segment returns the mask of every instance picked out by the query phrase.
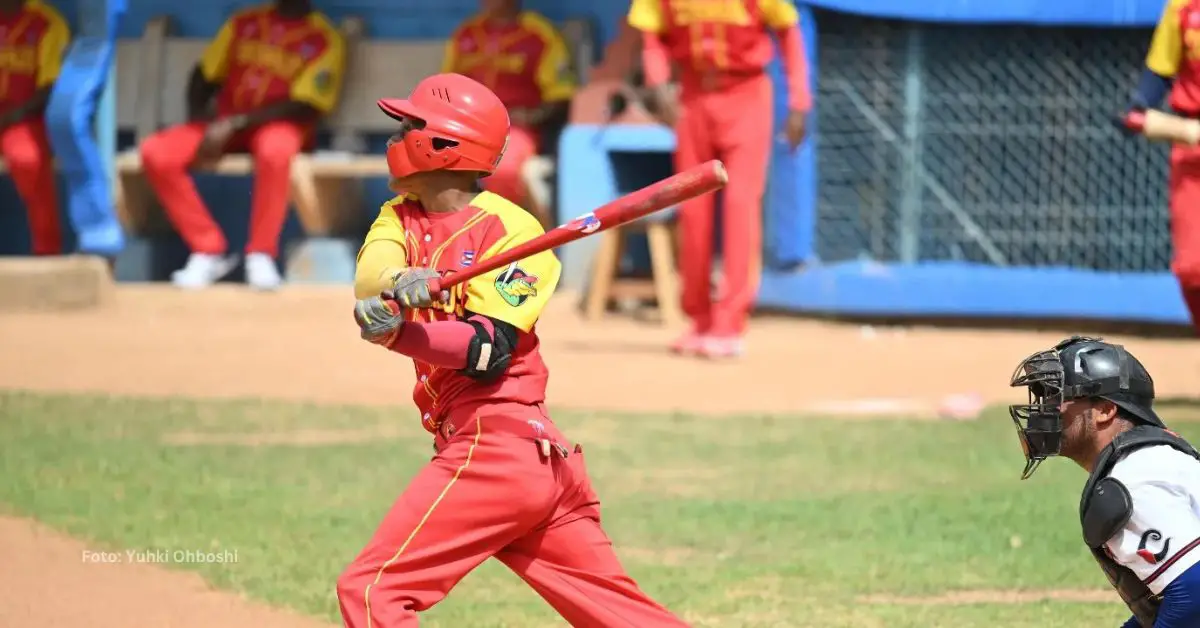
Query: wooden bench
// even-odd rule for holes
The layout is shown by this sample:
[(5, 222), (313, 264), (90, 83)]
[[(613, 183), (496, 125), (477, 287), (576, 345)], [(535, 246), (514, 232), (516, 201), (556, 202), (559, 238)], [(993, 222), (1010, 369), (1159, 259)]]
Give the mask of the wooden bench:
[[(443, 41), (364, 41), (362, 20), (349, 19), (340, 26), (347, 43), (347, 71), (339, 107), (322, 124), (334, 137), (334, 149), (303, 154), (293, 161), (291, 172), (291, 198), (302, 226), (308, 236), (336, 235), (353, 228), (363, 215), (360, 179), (388, 175), (384, 155), (363, 153), (367, 135), (391, 133), (396, 123), (380, 113), (375, 102), (382, 97), (407, 95), (420, 79), (439, 71), (445, 46)], [(137, 78), (124, 78), (123, 92), (132, 96), (137, 106), (120, 111), (118, 127), (136, 127), (139, 141), (159, 129), (186, 121), (186, 86), (192, 70), (209, 39), (171, 37), (165, 20), (157, 20), (147, 27), (146, 35), (125, 53), (138, 57)], [(159, 220), (152, 195), (142, 175), (142, 164), (136, 147), (118, 156), (118, 209), (125, 224), (137, 233)], [(248, 155), (234, 154), (225, 157), (207, 172), (223, 175), (250, 175), (253, 171), (253, 161)]]

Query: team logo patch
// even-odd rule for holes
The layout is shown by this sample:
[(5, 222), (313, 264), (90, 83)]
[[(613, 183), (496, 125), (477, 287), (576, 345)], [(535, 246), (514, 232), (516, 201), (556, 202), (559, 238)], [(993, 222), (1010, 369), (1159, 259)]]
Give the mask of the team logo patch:
[(514, 307), (522, 305), (528, 298), (537, 296), (537, 290), (535, 286), (538, 281), (538, 277), (528, 274), (513, 263), (497, 276), (495, 283), (496, 289), (505, 302)]
[(584, 234), (590, 234), (595, 232), (600, 229), (601, 223), (592, 213), (588, 213), (573, 220), (566, 225), (568, 229), (579, 231)]
[(322, 92), (327, 92), (331, 90), (333, 86), (333, 78), (332, 73), (328, 70), (322, 70), (315, 75), (314, 82), (316, 89)]
[(472, 265), (475, 259), (475, 250), (467, 250), (462, 253), (460, 260), (460, 267), (467, 267)]
[(1162, 541), (1163, 539), (1161, 532), (1155, 529), (1148, 529), (1142, 536), (1138, 548), (1137, 553), (1142, 559), (1151, 564), (1157, 564), (1165, 558), (1169, 552), (1170, 537), (1163, 541), (1161, 550), (1155, 554), (1151, 549), (1148, 549), (1148, 541)]

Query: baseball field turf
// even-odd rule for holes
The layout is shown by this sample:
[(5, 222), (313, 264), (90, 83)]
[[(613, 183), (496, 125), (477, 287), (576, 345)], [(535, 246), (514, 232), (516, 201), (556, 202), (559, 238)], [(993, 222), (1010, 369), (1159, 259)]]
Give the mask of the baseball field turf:
[[(976, 421), (851, 420), (793, 416), (709, 417), (556, 413), (559, 424), (585, 448), (610, 532), (626, 565), (647, 590), (699, 627), (1074, 627), (1117, 626), (1127, 615), (1080, 542), (1076, 500), (1085, 474), (1066, 460), (1051, 461), (1026, 483), (1018, 480), (1022, 459), (1005, 411), (997, 407)], [(406, 481), (431, 454), (429, 442), (407, 410), (255, 401), (165, 400), (0, 391), (0, 513), (37, 519), (102, 551), (197, 549), (227, 555), (236, 550), (236, 563), (175, 562), (167, 568), (194, 570), (214, 586), (335, 622), (334, 577), (365, 541)], [(563, 625), (547, 607), (500, 565), (486, 563), (426, 617), (428, 626), (489, 628)], [(1200, 438), (1200, 430), (1185, 424), (1184, 437)]]

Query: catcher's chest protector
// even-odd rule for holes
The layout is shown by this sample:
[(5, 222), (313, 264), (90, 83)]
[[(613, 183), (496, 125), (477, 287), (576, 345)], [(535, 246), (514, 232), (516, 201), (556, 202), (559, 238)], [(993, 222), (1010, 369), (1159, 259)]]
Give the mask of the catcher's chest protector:
[(1133, 514), (1132, 502), (1128, 491), (1120, 481), (1108, 476), (1118, 461), (1135, 450), (1150, 446), (1167, 445), (1200, 460), (1200, 455), (1187, 441), (1163, 429), (1150, 426), (1139, 426), (1118, 436), (1101, 454), (1083, 490), (1080, 507), (1080, 514), (1085, 542), (1112, 585), (1144, 628), (1153, 628), (1161, 602), (1161, 596), (1153, 593), (1132, 570), (1121, 565), (1108, 554), (1104, 544), (1123, 528)]

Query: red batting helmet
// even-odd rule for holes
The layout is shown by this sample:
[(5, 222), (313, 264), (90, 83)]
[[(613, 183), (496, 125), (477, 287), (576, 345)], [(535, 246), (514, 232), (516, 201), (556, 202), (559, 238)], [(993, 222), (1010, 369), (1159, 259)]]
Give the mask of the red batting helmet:
[(460, 74), (446, 73), (431, 76), (418, 83), (408, 99), (384, 99), (377, 101), (382, 112), (404, 124), (398, 140), (388, 143), (387, 161), (391, 175), (399, 179), (420, 172), (439, 170), (476, 171), (486, 176), (494, 172), (506, 148), (510, 124), (508, 112), (497, 96), (484, 85)]

